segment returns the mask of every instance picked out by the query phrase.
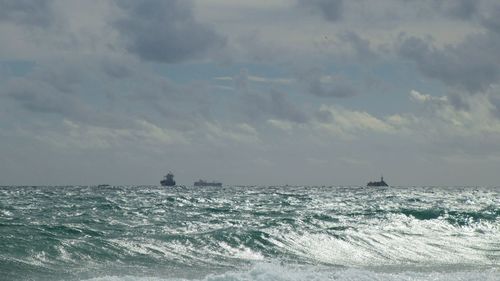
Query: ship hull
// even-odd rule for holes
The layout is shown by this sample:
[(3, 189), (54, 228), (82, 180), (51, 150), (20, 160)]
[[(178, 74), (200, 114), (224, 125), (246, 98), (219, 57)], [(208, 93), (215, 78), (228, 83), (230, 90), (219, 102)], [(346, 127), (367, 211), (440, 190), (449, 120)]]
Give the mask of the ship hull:
[(175, 186), (176, 182), (175, 184), (175, 181), (171, 182), (163, 181), (159, 182), (161, 183), (161, 186)]
[(194, 183), (194, 186), (197, 187), (222, 187), (222, 183)]
[(370, 187), (387, 187), (389, 186), (385, 183), (381, 183), (378, 182), (374, 183), (368, 183), (367, 186)]

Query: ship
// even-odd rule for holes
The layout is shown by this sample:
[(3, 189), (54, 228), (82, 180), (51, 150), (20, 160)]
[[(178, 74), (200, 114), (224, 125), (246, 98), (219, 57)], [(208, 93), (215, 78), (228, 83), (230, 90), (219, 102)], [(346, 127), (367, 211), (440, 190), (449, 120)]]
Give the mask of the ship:
[(175, 186), (176, 184), (175, 180), (174, 179), (173, 180), (174, 176), (171, 171), (168, 174), (164, 176), (164, 179), (160, 181), (161, 185), (164, 186)]
[(222, 183), (213, 181), (214, 182), (209, 182), (199, 179), (201, 180), (197, 180), (199, 181), (194, 182), (194, 186), (198, 187), (203, 186), (222, 187)]
[(369, 187), (374, 187), (372, 186), (379, 187), (386, 187), (389, 185), (384, 181), (383, 176), (381, 176), (381, 180), (380, 181), (368, 182), (367, 185)]

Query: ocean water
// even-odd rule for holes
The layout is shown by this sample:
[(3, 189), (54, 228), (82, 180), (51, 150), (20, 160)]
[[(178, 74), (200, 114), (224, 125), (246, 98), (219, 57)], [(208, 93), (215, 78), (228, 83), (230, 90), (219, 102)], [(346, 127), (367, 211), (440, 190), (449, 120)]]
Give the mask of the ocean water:
[(379, 188), (320, 186), (231, 186), (220, 188), (133, 186), (94, 187), (90, 186), (67, 186), (21, 187), (0, 187), (0, 280), (90, 280), (94, 281), (151, 280), (205, 280), (209, 281), (270, 280), (500, 280), (500, 188), (472, 187), (401, 187)]

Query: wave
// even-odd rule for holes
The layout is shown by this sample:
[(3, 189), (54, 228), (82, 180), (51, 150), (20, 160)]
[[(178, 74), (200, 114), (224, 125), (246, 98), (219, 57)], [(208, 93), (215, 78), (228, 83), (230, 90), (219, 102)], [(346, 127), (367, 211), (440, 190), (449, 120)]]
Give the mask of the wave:
[(303, 267), (305, 266), (292, 267), (268, 263), (266, 264), (257, 264), (247, 270), (235, 271), (231, 271), (223, 273), (212, 274), (199, 278), (190, 278), (190, 279), (170, 277), (169, 278), (155, 277), (121, 276), (110, 276), (88, 279), (84, 281), (189, 281), (286, 281), (301, 281), (305, 280), (318, 281), (328, 280), (337, 281), (371, 281), (375, 280), (396, 281), (404, 280), (411, 281), (425, 281), (429, 280), (440, 281), (460, 281), (471, 280), (496, 281), (500, 276), (500, 272), (494, 269), (476, 270), (456, 270), (450, 269), (438, 271), (409, 271), (399, 272), (389, 268), (385, 272), (361, 269), (349, 268), (339, 268), (335, 269), (313, 266)]
[[(137, 270), (150, 277), (159, 270), (177, 270), (181, 272), (205, 272), (217, 269), (219, 273), (198, 280), (222, 280), (227, 277), (233, 280), (259, 280), (268, 275), (270, 280), (286, 280), (277, 275), (272, 275), (272, 270), (292, 272), (295, 267), (303, 268), (296, 274), (315, 274), (313, 280), (350, 280), (349, 274), (357, 274), (358, 280), (366, 274), (374, 279), (391, 280), (385, 268), (410, 268), (417, 273), (394, 272), (400, 280), (425, 280), (425, 270), (436, 268), (500, 268), (500, 196), (497, 190), (421, 188), (406, 188), (377, 190), (360, 188), (312, 187), (254, 187), (247, 189), (232, 187), (221, 189), (169, 189), (154, 187), (117, 187), (98, 189), (94, 187), (25, 187), (21, 188), (0, 188), (0, 271), (13, 280), (22, 272), (28, 272), (28, 280), (33, 276), (76, 275), (88, 277), (94, 272), (112, 275), (116, 273), (132, 275)], [(472, 271), (453, 276), (459, 279), (468, 274), (477, 274), (481, 277), (489, 277), (481, 272)], [(272, 260), (279, 265), (261, 265)], [(454, 272), (445, 272), (442, 278), (448, 278)]]

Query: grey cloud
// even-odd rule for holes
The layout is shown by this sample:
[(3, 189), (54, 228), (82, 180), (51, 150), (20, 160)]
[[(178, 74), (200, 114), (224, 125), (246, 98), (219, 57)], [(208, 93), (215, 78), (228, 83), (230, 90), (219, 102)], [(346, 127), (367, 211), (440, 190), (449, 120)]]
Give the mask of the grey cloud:
[(6, 89), (6, 95), (19, 103), (21, 106), (29, 111), (36, 113), (53, 114), (60, 114), (64, 116), (70, 116), (79, 115), (86, 110), (83, 105), (74, 97), (62, 94), (55, 88), (45, 82), (22, 78), (10, 81)]
[(316, 96), (321, 97), (333, 97), (342, 98), (354, 96), (356, 94), (356, 90), (354, 88), (350, 83), (345, 80), (341, 79), (337, 79), (336, 81), (327, 84), (322, 82), (318, 79), (313, 79), (315, 80), (309, 81), (309, 89), (308, 87), (309, 92)]
[(237, 75), (233, 78), (234, 80), (235, 86), (237, 90), (247, 92), (248, 90), (248, 70), (246, 69), (241, 69), (239, 74)]
[(80, 59), (76, 58), (41, 62), (22, 78), (13, 78), (7, 79), (7, 87), (0, 89), (0, 98), (4, 97), (16, 105), (15, 110), (21, 109), (23, 114), (32, 118), (47, 118), (60, 117), (82, 124), (108, 128), (128, 128), (133, 120), (147, 120), (153, 122), (160, 120), (164, 123), (167, 119), (169, 127), (181, 130), (190, 130), (201, 125), (211, 119), (210, 110), (218, 105), (212, 95), (207, 95), (209, 86), (203, 83), (190, 83), (183, 85), (176, 84), (163, 75), (158, 75), (155, 71), (136, 60), (121, 58), (86, 57)]
[(493, 32), (498, 36), (500, 36), (500, 4), (496, 4), (488, 8), (485, 12), (481, 14), (481, 24), (487, 28), (489, 30)]
[(127, 50), (146, 60), (170, 63), (174, 63), (201, 56), (211, 49), (222, 47), (225, 43), (225, 39), (223, 38), (212, 29), (196, 21), (192, 12), (192, 1), (171, 0), (167, 1), (159, 0), (142, 0), (140, 1), (117, 1), (117, 4), (122, 7), (125, 13), (125, 17), (115, 22), (114, 25), (117, 29), (125, 41)]
[(365, 61), (374, 59), (377, 55), (376, 54), (372, 49), (370, 45), (370, 41), (365, 39), (361, 37), (357, 34), (351, 31), (352, 32), (346, 32), (340, 35), (339, 38), (350, 44), (354, 51), (356, 55), (360, 60)]
[(475, 1), (471, 0), (432, 0), (435, 8), (440, 13), (451, 18), (476, 22), (493, 31), (500, 32), (500, 6), (498, 2), (494, 0), (479, 0)]
[(500, 119), (500, 97), (497, 95), (490, 95), (489, 98), (490, 103), (492, 104), (494, 108), (493, 109), (493, 113), (496, 117)]
[(460, 94), (454, 92), (452, 93), (447, 94), (447, 98), (450, 105), (454, 107), (455, 109), (459, 110), (463, 110), (467, 111), (470, 110), (470, 104), (466, 101), (464, 99)]
[(302, 82), (305, 86), (307, 91), (311, 94), (318, 97), (329, 97), (344, 98), (353, 96), (357, 94), (357, 91), (354, 85), (346, 78), (342, 76), (327, 76), (323, 74), (321, 70), (317, 69), (313, 69), (300, 74), (298, 80)]
[[(428, 19), (436, 17), (444, 17), (461, 20), (471, 20), (476, 16), (480, 9), (483, 1), (479, 0), (394, 0), (381, 5), (387, 5), (391, 12), (398, 12), (399, 8), (397, 4), (403, 3), (405, 9), (410, 9), (407, 11), (412, 11), (415, 16), (420, 19)], [(380, 2), (385, 2), (383, 1), (378, 1), (377, 4)]]
[(70, 93), (74, 92), (76, 87), (88, 79), (89, 72), (82, 68), (83, 66), (74, 65), (72, 62), (67, 64), (64, 63), (60, 64), (47, 66), (42, 69), (36, 69), (35, 75), (34, 79), (38, 79), (50, 85), (60, 92), (65, 93)]
[(500, 58), (497, 53), (500, 48), (500, 37), (490, 32), (468, 35), (463, 41), (455, 45), (449, 45), (443, 48), (439, 49), (433, 45), (431, 39), (424, 39), (413, 37), (402, 36), (397, 48), (400, 55), (414, 61), (421, 72), (431, 78), (437, 79), (450, 86), (463, 88), (472, 93), (485, 90), (493, 83), (497, 82), (500, 77)]
[(263, 94), (257, 93), (247, 94), (243, 96), (244, 105), (249, 116), (254, 119), (264, 116), (270, 116), (274, 118), (300, 123), (304, 123), (308, 121), (308, 116), (288, 100), (286, 94), (272, 89), (270, 93)]
[(257, 93), (248, 88), (248, 70), (242, 68), (239, 73), (234, 78), (237, 90), (242, 94), (242, 98), (244, 109), (248, 116), (253, 119), (258, 119), (264, 116), (271, 116), (274, 118), (300, 123), (304, 123), (308, 121), (308, 116), (296, 106), (288, 100), (286, 94), (273, 89), (268, 93)]
[(472, 18), (477, 14), (481, 1), (469, 0), (433, 0), (435, 5), (437, 6), (439, 10), (445, 14), (457, 19), (468, 20)]
[(270, 96), (270, 101), (268, 104), (270, 110), (275, 116), (292, 121), (299, 123), (303, 123), (307, 121), (306, 115), (286, 99), (286, 94), (279, 92), (275, 91), (271, 91)]
[[(4, 88), (0, 90), (0, 94), (13, 101), (35, 119), (39, 114), (48, 115), (54, 115), (91, 125), (118, 128), (126, 126), (129, 119), (124, 117), (120, 110), (112, 110), (111, 98), (106, 94), (108, 90), (113, 88), (113, 80), (114, 76), (107, 73), (108, 64), (112, 67), (126, 67), (127, 64), (112, 60), (88, 59), (65, 59), (61, 61), (53, 61), (40, 63), (29, 72), (24, 78), (11, 78), (7, 80)], [(119, 104), (125, 99), (120, 99)]]
[(314, 113), (314, 114), (317, 120), (321, 122), (322, 123), (328, 123), (332, 122), (334, 118), (332, 113), (328, 110), (319, 110)]
[(16, 24), (21, 24), (35, 26), (49, 26), (53, 19), (53, 14), (51, 8), (51, 0), (0, 0), (0, 21), (12, 22)]
[(130, 77), (133, 73), (134, 71), (131, 67), (130, 65), (113, 61), (108, 60), (106, 61), (102, 61), (101, 64), (102, 69), (106, 74), (112, 78), (119, 79)]
[[(431, 38), (401, 37), (397, 48), (400, 55), (414, 61), (421, 72), (428, 77), (440, 80), (449, 86), (468, 91), (470, 93), (485, 92), (491, 85), (500, 82), (500, 58), (497, 53), (500, 48), (500, 3), (493, 1), (473, 1), (461, 0), (457, 1), (447, 0), (432, 0), (441, 13), (456, 18), (473, 22), (485, 28), (483, 32), (473, 33), (465, 37), (463, 41), (439, 48), (434, 45)], [(465, 108), (459, 96), (449, 95), (450, 102), (458, 108)]]
[(80, 97), (59, 91), (51, 85), (43, 81), (31, 80), (21, 78), (10, 82), (5, 92), (6, 96), (10, 98), (20, 105), (25, 110), (30, 114), (37, 114), (54, 115), (91, 125), (112, 128), (123, 128), (127, 126), (130, 121), (127, 117), (116, 113), (112, 114), (98, 109), (83, 101)]
[(320, 13), (323, 17), (325, 19), (332, 22), (340, 20), (342, 16), (343, 10), (343, 0), (299, 0), (299, 6), (306, 8), (315, 13)]

